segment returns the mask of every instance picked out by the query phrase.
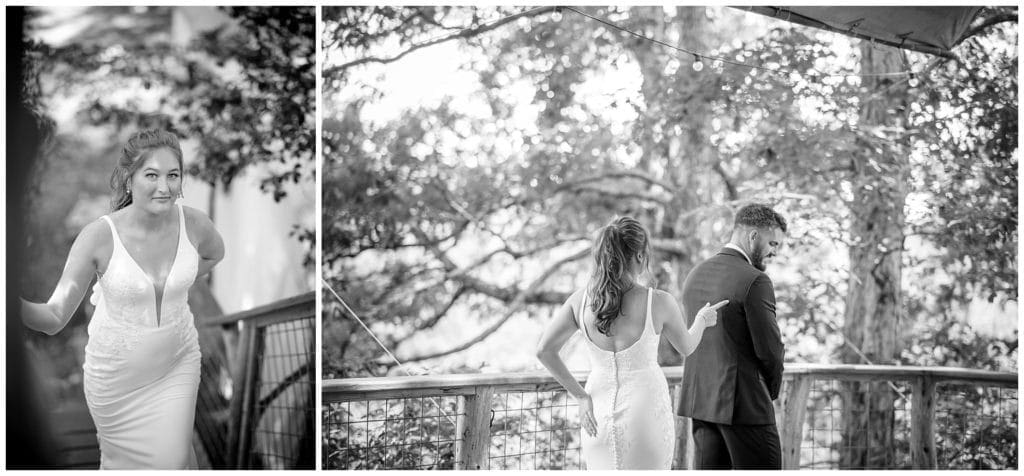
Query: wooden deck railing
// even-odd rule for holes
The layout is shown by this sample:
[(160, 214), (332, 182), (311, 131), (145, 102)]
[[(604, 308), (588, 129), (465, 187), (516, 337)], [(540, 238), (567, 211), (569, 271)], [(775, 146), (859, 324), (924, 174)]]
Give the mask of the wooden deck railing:
[[(784, 468), (886, 467), (928, 469), (940, 467), (1017, 467), (1017, 373), (949, 368), (890, 366), (788, 364), (783, 393), (775, 404), (782, 443)], [(323, 468), (332, 469), (446, 468), (465, 469), (507, 468), (554, 469), (579, 466), (578, 419), (560, 386), (545, 372), (476, 374), (324, 380), (322, 387), (323, 417)], [(691, 467), (688, 445), (689, 423), (681, 417), (676, 423), (683, 450), (677, 457), (679, 467)], [(673, 392), (677, 394), (684, 368), (671, 367), (663, 369)], [(973, 445), (976, 454), (957, 453), (956, 446)], [(967, 439), (981, 433), (981, 444)], [(586, 373), (576, 373), (578, 380), (585, 381)]]
[[(201, 377), (195, 425), (196, 438), (193, 443), (202, 469), (241, 469), (257, 467), (284, 469), (312, 469), (314, 465), (315, 351), (315, 293), (310, 292), (238, 313), (200, 320), (198, 326), (202, 356)], [(83, 400), (62, 408), (53, 415), (60, 465), (74, 469), (96, 469), (99, 464), (99, 449), (94, 425)]]
[[(219, 415), (220, 424), (207, 426), (207, 430), (200, 430), (202, 440), (209, 453), (218, 455), (223, 464), (222, 468), (241, 469), (313, 469), (314, 462), (315, 354), (315, 292), (309, 292), (245, 311), (202, 321), (201, 329), (220, 329), (226, 331), (227, 351), (207, 367), (216, 367), (231, 378), (219, 380), (230, 385), (230, 390), (210, 388), (220, 386), (215, 372), (204, 368), (204, 384), (197, 407), (197, 429), (201, 428), (201, 419)], [(204, 389), (208, 393), (222, 392), (230, 397), (226, 400), (203, 398)], [(222, 402), (211, 409), (218, 400)]]

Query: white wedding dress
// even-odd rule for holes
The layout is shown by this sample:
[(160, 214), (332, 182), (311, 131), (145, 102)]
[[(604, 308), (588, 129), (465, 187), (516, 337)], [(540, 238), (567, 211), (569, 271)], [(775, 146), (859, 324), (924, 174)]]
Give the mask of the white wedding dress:
[(591, 437), (586, 431), (582, 431), (581, 449), (583, 461), (588, 469), (671, 469), (675, 443), (675, 426), (667, 381), (657, 361), (659, 335), (654, 332), (651, 315), (652, 289), (648, 289), (644, 328), (638, 340), (626, 349), (617, 352), (601, 349), (590, 339), (584, 318), (593, 319), (593, 312), (587, 308), (587, 297), (585, 292), (578, 325), (588, 346), (591, 369), (585, 388), (592, 399), (597, 423), (597, 436)]
[(178, 204), (179, 228), (177, 251), (160, 296), (157, 287), (126, 250), (110, 217), (104, 215), (113, 236), (113, 250), (106, 272), (99, 278), (92, 301), (96, 308), (88, 327), (89, 339), (85, 349), (84, 390), (89, 409), (97, 429), (101, 455), (101, 469), (186, 469), (195, 467), (195, 456), (191, 444), (200, 372), (200, 348), (192, 314), (187, 303), (188, 290), (196, 278), (199, 256), (187, 236), (183, 210)]

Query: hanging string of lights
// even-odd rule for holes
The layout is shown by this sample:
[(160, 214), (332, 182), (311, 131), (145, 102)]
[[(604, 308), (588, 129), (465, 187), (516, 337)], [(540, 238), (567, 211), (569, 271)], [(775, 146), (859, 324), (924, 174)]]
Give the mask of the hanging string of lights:
[[(696, 71), (702, 71), (704, 67), (703, 59), (727, 64), (754, 69), (776, 74), (791, 76), (800, 73), (782, 68), (771, 68), (698, 52), (667, 43), (630, 30), (615, 23), (589, 14), (575, 8), (566, 6), (560, 7), (584, 17), (643, 40), (677, 51), (693, 56), (694, 60), (692, 67)], [(909, 70), (893, 72), (871, 73), (829, 73), (810, 69), (803, 74), (813, 77), (838, 77), (842, 78), (851, 77), (912, 77), (916, 74)], [(904, 64), (910, 67), (905, 60)]]
[[(595, 16), (570, 6), (544, 6), (532, 8), (508, 15), (470, 27), (459, 29), (415, 44), (397, 57), (402, 56), (410, 51), (457, 38), (464, 38), (475, 32), (503, 23), (514, 17), (525, 18), (543, 10), (551, 10), (551, 19), (557, 22), (563, 19), (562, 10), (567, 10), (583, 17), (642, 40), (656, 44), (693, 57), (692, 69), (699, 72), (705, 68), (704, 60), (710, 60), (716, 69), (725, 64), (754, 69), (784, 76), (791, 81), (798, 77), (807, 77), (811, 80), (826, 78), (873, 77), (899, 77), (909, 81), (912, 87), (919, 76), (931, 68), (927, 67), (918, 72), (912, 71), (904, 52), (905, 70), (900, 71), (873, 73), (831, 73), (817, 70), (812, 68), (802, 73), (780, 67), (773, 68), (734, 60), (673, 45), (631, 30), (609, 20)], [(348, 64), (361, 62), (357, 61)]]

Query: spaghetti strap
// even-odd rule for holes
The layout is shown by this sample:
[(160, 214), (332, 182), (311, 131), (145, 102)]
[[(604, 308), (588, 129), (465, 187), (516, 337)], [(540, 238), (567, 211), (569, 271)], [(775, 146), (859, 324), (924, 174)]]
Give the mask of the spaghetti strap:
[(123, 248), (123, 244), (121, 241), (120, 237), (112, 220), (109, 215), (105, 215), (100, 217), (106, 221), (110, 229), (113, 236), (115, 245)]
[(649, 287), (647, 295), (647, 306), (645, 320), (645, 333), (648, 326), (650, 326), (653, 330), (652, 312), (652, 308), (653, 288)]
[(183, 206), (179, 203), (178, 202), (177, 206), (179, 213), (179, 221), (181, 230), (183, 233), (186, 229), (186, 225), (185, 214), (183, 208)]
[(591, 341), (583, 319), (584, 312), (585, 313), (588, 295), (588, 293), (585, 289), (581, 302), (580, 310), (577, 316), (573, 316), (576, 318), (578, 327), (584, 335), (585, 340)]

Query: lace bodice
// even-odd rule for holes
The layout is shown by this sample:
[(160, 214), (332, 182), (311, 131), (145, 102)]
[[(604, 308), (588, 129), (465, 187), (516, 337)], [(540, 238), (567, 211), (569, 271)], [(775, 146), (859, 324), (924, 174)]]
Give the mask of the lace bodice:
[(113, 240), (113, 250), (105, 273), (96, 281), (91, 301), (97, 307), (89, 327), (90, 341), (114, 351), (128, 351), (137, 339), (138, 331), (143, 329), (170, 326), (176, 330), (182, 339), (187, 339), (195, 329), (187, 302), (188, 292), (195, 279), (198, 268), (198, 254), (188, 238), (183, 209), (178, 204), (179, 226), (177, 247), (170, 270), (164, 282), (160, 302), (157, 302), (157, 288), (153, 281), (127, 251), (110, 216), (103, 217), (110, 228)]
[(654, 332), (651, 308), (653, 289), (648, 289), (644, 327), (638, 340), (621, 351), (611, 351), (600, 348), (590, 338), (583, 318), (593, 313), (586, 306), (588, 297), (584, 294), (578, 325), (587, 344), (591, 370), (586, 386), (587, 393), (591, 395), (598, 424), (598, 435), (594, 438), (584, 433), (582, 439), (583, 457), (589, 469), (670, 469), (674, 446), (675, 430), (667, 382), (657, 360), (659, 335)]
[(639, 338), (632, 344), (626, 348), (619, 351), (611, 351), (600, 348), (591, 340), (586, 326), (583, 321), (583, 317), (593, 312), (587, 308), (588, 300), (587, 292), (585, 293), (582, 301), (579, 326), (586, 342), (592, 371), (619, 371), (648, 370), (652, 368), (659, 368), (657, 361), (657, 352), (659, 340), (659, 336), (655, 333), (651, 316), (651, 306), (653, 295), (653, 290), (648, 288), (644, 328)]

